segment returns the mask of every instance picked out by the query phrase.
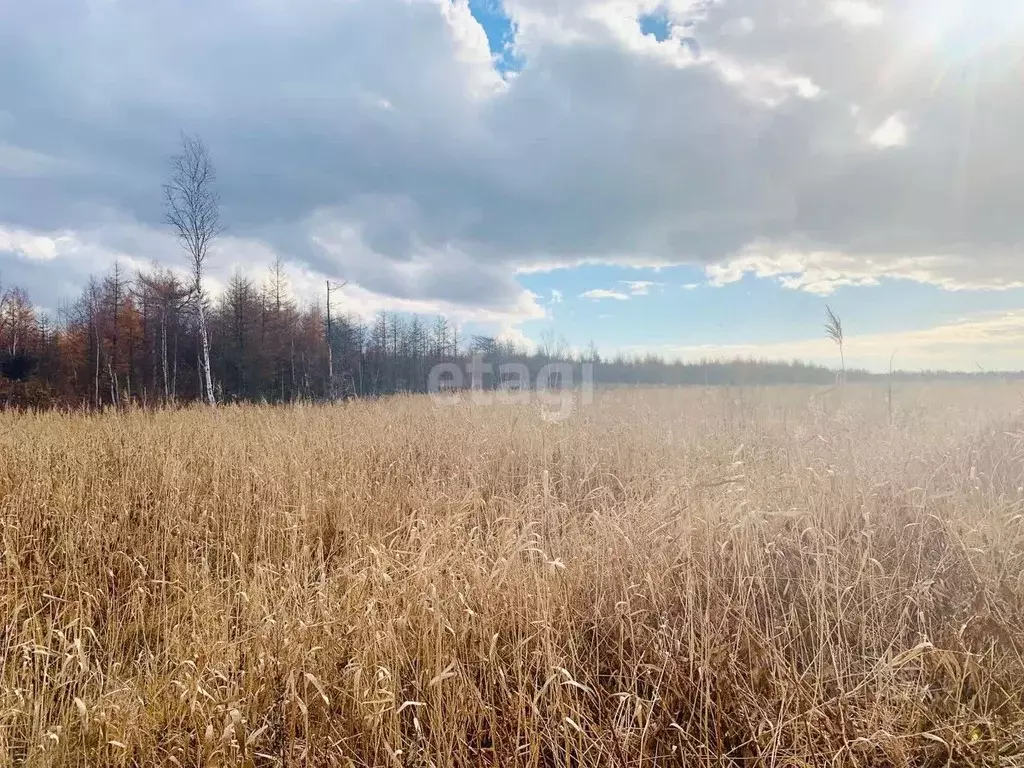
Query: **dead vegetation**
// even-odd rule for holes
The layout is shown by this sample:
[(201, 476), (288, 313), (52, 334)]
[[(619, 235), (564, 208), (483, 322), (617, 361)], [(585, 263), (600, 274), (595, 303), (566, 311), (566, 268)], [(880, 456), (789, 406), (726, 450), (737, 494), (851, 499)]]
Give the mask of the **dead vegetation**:
[(1024, 766), (1024, 448), (1018, 387), (991, 385), (905, 388), (890, 422), (885, 390), (853, 387), (813, 401), (809, 389), (608, 391), (566, 424), (545, 423), (529, 405), (434, 407), (427, 398), (400, 398), (330, 407), (197, 409), (153, 414), (0, 415), (0, 763), (17, 765), (482, 766)]

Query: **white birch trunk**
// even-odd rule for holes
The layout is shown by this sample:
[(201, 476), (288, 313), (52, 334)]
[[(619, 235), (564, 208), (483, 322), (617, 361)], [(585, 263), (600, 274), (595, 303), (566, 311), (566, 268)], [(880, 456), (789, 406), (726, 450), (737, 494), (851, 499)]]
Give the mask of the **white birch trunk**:
[(210, 349), (205, 314), (202, 304), (202, 298), (200, 294), (197, 306), (202, 353), (202, 363), (203, 375), (205, 380), (206, 398), (209, 405), (216, 406), (216, 400), (212, 384), (212, 380), (210, 360)]

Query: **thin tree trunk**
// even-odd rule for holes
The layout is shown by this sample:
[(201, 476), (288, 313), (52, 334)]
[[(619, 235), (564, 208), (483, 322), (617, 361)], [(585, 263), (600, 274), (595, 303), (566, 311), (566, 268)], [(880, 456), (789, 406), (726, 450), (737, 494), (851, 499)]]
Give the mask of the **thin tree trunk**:
[(205, 314), (202, 304), (202, 296), (200, 295), (197, 303), (202, 356), (202, 369), (205, 380), (206, 394), (206, 398), (209, 405), (216, 406), (216, 401), (212, 383), (212, 377), (210, 363), (210, 349)]
[(164, 388), (164, 401), (166, 406), (170, 401), (170, 390), (168, 374), (168, 360), (167, 337), (166, 311), (163, 311), (161, 319), (162, 373)]
[(95, 403), (97, 410), (100, 406), (99, 384), (100, 372), (100, 356), (101, 346), (98, 325), (94, 324), (96, 331), (96, 352), (94, 378), (94, 387)]
[(111, 401), (115, 409), (119, 409), (118, 387), (115, 373), (114, 372), (112, 363), (108, 360), (108, 374), (110, 381)]
[(177, 381), (178, 359), (179, 335), (178, 329), (176, 329), (174, 340), (173, 362), (172, 373), (172, 381), (171, 396), (172, 402), (176, 402), (176, 389)]

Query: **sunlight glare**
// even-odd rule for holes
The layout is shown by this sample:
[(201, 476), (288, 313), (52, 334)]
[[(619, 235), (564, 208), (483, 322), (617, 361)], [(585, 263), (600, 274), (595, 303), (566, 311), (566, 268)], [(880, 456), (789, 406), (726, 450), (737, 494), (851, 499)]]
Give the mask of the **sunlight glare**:
[(1024, 3), (1020, 0), (911, 0), (907, 17), (910, 40), (914, 48), (931, 50), (933, 55), (945, 58), (952, 63), (965, 63), (995, 49), (1010, 45), (1019, 46), (1024, 40)]

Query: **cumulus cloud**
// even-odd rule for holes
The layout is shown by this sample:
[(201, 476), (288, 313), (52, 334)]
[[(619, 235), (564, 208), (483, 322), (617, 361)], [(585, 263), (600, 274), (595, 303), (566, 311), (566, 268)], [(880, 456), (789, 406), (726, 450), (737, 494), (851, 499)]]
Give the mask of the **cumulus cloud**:
[[(119, 254), (139, 260), (173, 258), (161, 238), (160, 183), (180, 129), (202, 134), (218, 163), (226, 222), (225, 263), (278, 255), (313, 276), (342, 278), (399, 306), (430, 306), (526, 319), (543, 314), (516, 275), (585, 263), (706, 264), (713, 283), (750, 271), (816, 293), (897, 277), (950, 288), (1007, 287), (1024, 282), (1018, 200), (1024, 199), (1024, 157), (1017, 134), (1024, 115), (1018, 42), (1024, 21), (1020, 4), (989, 0), (967, 8), (961, 0), (776, 0), (660, 0), (505, 0), (521, 70), (514, 77), (500, 73), (467, 0), (287, 0), (145, 3), (38, 0), (0, 5), (0, 67), (19, 76), (0, 79), (0, 261), (6, 281), (22, 275), (32, 293), (69, 289)], [(654, 12), (663, 15), (667, 35), (644, 35), (640, 19)], [(125, 248), (125, 232), (135, 232), (136, 247)]]

